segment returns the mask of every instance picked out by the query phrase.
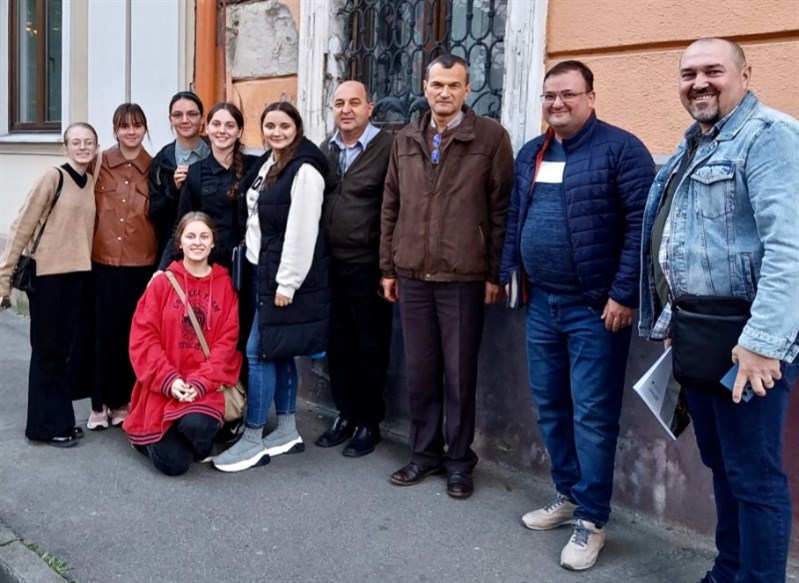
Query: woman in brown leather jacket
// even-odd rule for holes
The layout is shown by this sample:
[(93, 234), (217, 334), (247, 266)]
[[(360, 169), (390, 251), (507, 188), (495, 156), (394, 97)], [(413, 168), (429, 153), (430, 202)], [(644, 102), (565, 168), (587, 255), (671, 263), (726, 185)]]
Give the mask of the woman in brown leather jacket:
[(130, 397), (135, 378), (128, 356), (128, 344), (132, 317), (138, 300), (152, 275), (156, 261), (157, 240), (154, 227), (148, 218), (149, 197), (148, 178), (152, 158), (141, 145), (147, 130), (147, 120), (140, 106), (133, 103), (124, 103), (117, 108), (113, 117), (113, 127), (117, 145), (104, 151), (95, 190), (97, 216), (92, 251), (92, 278), (94, 302), (94, 376), (92, 386), (92, 409), (87, 425), (91, 430), (121, 425), (128, 413)]

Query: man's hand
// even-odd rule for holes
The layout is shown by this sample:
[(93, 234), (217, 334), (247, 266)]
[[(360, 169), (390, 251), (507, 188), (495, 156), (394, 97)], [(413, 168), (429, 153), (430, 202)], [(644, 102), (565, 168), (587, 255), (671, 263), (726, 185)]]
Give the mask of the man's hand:
[(381, 284), (383, 291), (384, 296), (386, 300), (393, 303), (397, 301), (399, 292), (398, 289), (398, 284), (396, 278), (389, 278), (383, 277), (381, 280)]
[(631, 326), (633, 319), (634, 309), (622, 305), (610, 298), (609, 297), (602, 314), (601, 318), (605, 323), (605, 327), (608, 331), (617, 332), (626, 327)]
[(485, 282), (485, 290), (484, 303), (487, 305), (494, 304), (498, 302), (502, 296), (502, 289), (499, 285), (488, 282)]
[(766, 357), (750, 351), (740, 345), (736, 345), (732, 351), (732, 362), (740, 365), (733, 387), (733, 393), (732, 398), (735, 403), (739, 403), (746, 384), (750, 384), (755, 394), (762, 397), (766, 395), (766, 390), (774, 387), (776, 381), (782, 378), (779, 360)]

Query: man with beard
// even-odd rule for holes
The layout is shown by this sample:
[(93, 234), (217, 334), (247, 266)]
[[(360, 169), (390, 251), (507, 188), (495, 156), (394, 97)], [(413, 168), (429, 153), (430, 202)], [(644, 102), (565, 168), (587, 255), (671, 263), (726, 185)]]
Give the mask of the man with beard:
[[(743, 582), (784, 583), (791, 528), (791, 509), (788, 485), (782, 462), (782, 437), (791, 388), (799, 374), (799, 207), (799, 121), (765, 106), (748, 89), (752, 71), (739, 44), (724, 39), (710, 38), (697, 40), (687, 48), (681, 57), (679, 94), (683, 106), (695, 120), (675, 154), (661, 169), (651, 190), (644, 217), (640, 333), (650, 339), (671, 343), (675, 378), (683, 384), (703, 464), (712, 469), (717, 518), (715, 539), (718, 552), (713, 568), (701, 583)], [(719, 383), (725, 372), (703, 375), (714, 368), (717, 359), (721, 372), (739, 364), (731, 393)], [(721, 314), (720, 305), (734, 306), (733, 302), (743, 303), (745, 311)], [(754, 396), (742, 400), (745, 387)]]

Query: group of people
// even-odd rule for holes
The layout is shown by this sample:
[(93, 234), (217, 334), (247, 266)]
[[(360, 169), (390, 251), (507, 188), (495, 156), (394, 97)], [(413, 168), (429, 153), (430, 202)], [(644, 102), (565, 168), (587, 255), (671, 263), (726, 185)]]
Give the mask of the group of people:
[[(394, 302), (398, 303), (403, 332), (411, 422), (410, 461), (389, 477), (396, 486), (411, 486), (444, 471), (448, 495), (462, 500), (473, 494), (476, 371), (486, 306), (508, 296), (510, 305), (525, 306), (529, 381), (555, 484), (553, 498), (521, 519), (533, 531), (573, 526), (559, 563), (572, 571), (593, 567), (606, 538), (627, 356), (636, 308), (641, 336), (669, 344), (676, 355), (687, 350), (683, 327), (699, 338), (699, 350), (718, 351), (714, 336), (702, 337), (689, 307), (744, 299), (748, 309), (723, 366), (739, 365), (731, 392), (713, 379), (682, 381), (702, 460), (713, 472), (718, 557), (702, 583), (784, 581), (791, 524), (790, 500), (780, 452), (789, 393), (799, 374), (799, 161), (799, 121), (763, 105), (748, 89), (752, 71), (737, 43), (712, 37), (694, 42), (681, 54), (679, 98), (694, 121), (674, 156), (657, 172), (652, 157), (638, 137), (596, 118), (592, 70), (578, 60), (559, 62), (546, 73), (541, 98), (547, 131), (521, 148), (515, 160), (507, 131), (464, 104), (470, 91), (468, 63), (452, 55), (439, 56), (427, 66), (423, 88), (430, 110), (393, 136), (370, 123), (373, 105), (363, 84), (347, 80), (336, 89), (332, 105), (336, 132), (318, 148), (305, 138), (298, 110), (284, 102), (268, 105), (260, 118), (266, 153), (258, 159), (241, 153), (242, 113), (230, 103), (216, 104), (206, 117), (207, 141), (200, 137), (204, 107), (192, 92), (175, 95), (168, 111), (177, 137), (151, 160), (141, 147), (147, 122), (137, 105), (124, 104), (113, 118), (118, 145), (96, 160), (97, 135), (88, 124), (71, 124), (64, 136), (69, 163), (40, 177), (15, 223), (0, 268), (0, 295), (8, 306), (9, 278), (18, 258), (47, 219), (37, 258), (36, 290), (30, 294), (32, 348), (27, 438), (67, 446), (80, 437), (69, 398), (75, 368), (69, 350), (78, 332), (80, 297), (92, 293), (96, 368), (89, 429), (122, 423), (132, 443), (166, 474), (183, 474), (196, 459), (231, 473), (267, 463), (272, 457), (305, 449), (296, 422), (297, 374), (293, 357), (327, 350), (332, 394), (339, 414), (315, 443), (360, 458), (379, 444)], [(218, 390), (241, 379), (247, 386), (248, 401), (241, 438), (211, 459), (213, 438), (223, 423), (224, 399)], [(278, 427), (264, 436), (266, 420), (274, 400)], [(242, 265), (231, 265), (231, 251), (246, 242)], [(52, 205), (60, 173), (65, 174), (63, 193)], [(224, 268), (236, 268), (237, 291)], [(742, 402), (745, 388), (756, 396)]]

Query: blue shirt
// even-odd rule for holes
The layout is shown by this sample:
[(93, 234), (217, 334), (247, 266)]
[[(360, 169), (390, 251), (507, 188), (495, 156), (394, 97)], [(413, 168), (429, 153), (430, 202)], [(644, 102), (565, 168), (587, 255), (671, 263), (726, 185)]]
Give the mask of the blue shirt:
[(336, 131), (330, 140), (330, 144), (336, 144), (340, 151), (338, 163), (339, 165), (339, 175), (343, 175), (349, 168), (355, 160), (366, 148), (369, 142), (378, 134), (380, 130), (369, 122), (356, 143), (349, 147), (345, 146), (339, 130)]
[(189, 149), (182, 146), (179, 141), (175, 140), (175, 156), (177, 165), (190, 165), (206, 158), (211, 153), (210, 146), (201, 138), (193, 149)]
[(581, 293), (572, 255), (565, 213), (565, 198), (563, 184), (563, 175), (566, 157), (562, 144), (553, 139), (545, 154), (535, 182), (531, 201), (521, 235), (521, 260), (530, 282), (547, 290), (560, 293)]

